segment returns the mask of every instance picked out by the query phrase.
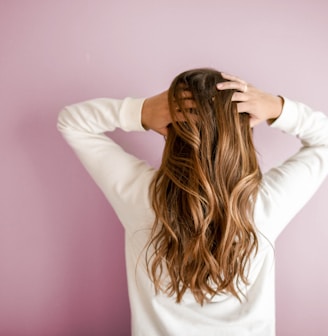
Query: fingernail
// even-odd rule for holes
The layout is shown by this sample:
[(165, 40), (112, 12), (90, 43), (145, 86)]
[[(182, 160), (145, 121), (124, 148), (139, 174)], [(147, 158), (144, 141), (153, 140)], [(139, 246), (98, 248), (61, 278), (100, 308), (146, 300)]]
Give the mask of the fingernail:
[(216, 85), (217, 89), (221, 89), (223, 86), (223, 84), (221, 83), (219, 83)]

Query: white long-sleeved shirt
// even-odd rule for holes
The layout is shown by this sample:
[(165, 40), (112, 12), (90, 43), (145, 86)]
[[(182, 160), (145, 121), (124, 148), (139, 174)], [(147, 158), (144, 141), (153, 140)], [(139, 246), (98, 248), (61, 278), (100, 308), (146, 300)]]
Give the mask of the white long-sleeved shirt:
[(155, 295), (153, 286), (147, 274), (145, 266), (144, 249), (154, 218), (149, 196), (149, 185), (156, 170), (143, 161), (127, 153), (104, 133), (120, 128), (126, 131), (144, 131), (141, 122), (141, 110), (144, 99), (127, 98), (123, 100), (107, 99), (96, 99), (69, 106), (61, 111), (58, 121), (58, 128), (113, 207), (125, 229), (126, 263), (132, 322), (132, 334), (140, 336), (172, 335), (185, 336), (199, 335), (242, 336), (275, 336), (274, 257), (273, 245), (277, 237), (287, 224), (309, 199), (321, 184), (328, 172), (328, 118), (322, 113), (313, 111), (305, 105), (285, 99), (284, 107), (281, 115), (271, 126), (298, 137), (302, 144), (300, 150), (281, 165), (270, 170), (264, 175), (256, 202), (254, 220), (259, 233), (260, 248), (258, 253), (251, 263), (249, 278), (250, 284), (244, 288), (246, 296), (241, 303), (231, 295), (219, 295), (213, 298), (211, 302), (200, 306), (188, 292), (184, 295), (182, 303), (177, 304), (174, 297), (168, 297), (164, 294)]

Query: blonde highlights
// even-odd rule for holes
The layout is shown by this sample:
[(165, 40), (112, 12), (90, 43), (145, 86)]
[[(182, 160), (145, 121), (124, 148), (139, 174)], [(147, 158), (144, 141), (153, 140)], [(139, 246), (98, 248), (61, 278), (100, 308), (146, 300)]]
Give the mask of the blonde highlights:
[(154, 177), (150, 188), (153, 208), (156, 216), (147, 247), (146, 260), (149, 274), (154, 284), (156, 292), (162, 291), (171, 296), (175, 295), (177, 303), (181, 301), (184, 294), (188, 289), (201, 305), (215, 295), (222, 293), (230, 293), (239, 299), (241, 294), (239, 286), (241, 282), (247, 285), (247, 267), (252, 256), (257, 252), (258, 244), (257, 235), (253, 223), (253, 209), (261, 177), (252, 138), (252, 131), (249, 125), (249, 115), (237, 112), (236, 103), (231, 101), (233, 90), (218, 91), (215, 84), (225, 81), (219, 72), (211, 69), (198, 69), (185, 72), (175, 78), (169, 89), (169, 100), (172, 123), (169, 128), (160, 168)]

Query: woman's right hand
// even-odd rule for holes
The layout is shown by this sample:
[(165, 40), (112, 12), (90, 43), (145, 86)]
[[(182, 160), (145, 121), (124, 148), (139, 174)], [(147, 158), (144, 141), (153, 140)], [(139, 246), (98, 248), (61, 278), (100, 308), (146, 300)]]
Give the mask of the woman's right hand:
[(223, 77), (228, 80), (227, 82), (217, 83), (217, 89), (221, 90), (233, 89), (237, 90), (232, 97), (232, 101), (237, 102), (237, 109), (239, 113), (248, 113), (250, 116), (250, 126), (253, 127), (264, 121), (271, 123), (280, 116), (283, 106), (283, 98), (264, 92), (256, 88), (237, 77), (223, 73), (222, 74)]

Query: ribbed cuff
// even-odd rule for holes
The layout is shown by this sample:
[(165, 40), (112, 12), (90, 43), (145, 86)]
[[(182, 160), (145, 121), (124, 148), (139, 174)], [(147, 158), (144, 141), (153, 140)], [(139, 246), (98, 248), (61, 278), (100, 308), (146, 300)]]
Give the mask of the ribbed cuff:
[(125, 98), (122, 104), (120, 114), (120, 120), (121, 128), (126, 131), (145, 131), (144, 127), (142, 126), (141, 119), (141, 114), (142, 108), (145, 98)]
[(269, 126), (271, 127), (279, 129), (284, 132), (289, 133), (294, 133), (295, 128), (297, 124), (298, 116), (297, 110), (298, 111), (297, 103), (290, 100), (288, 98), (282, 97), (284, 99), (284, 103), (281, 115)]

